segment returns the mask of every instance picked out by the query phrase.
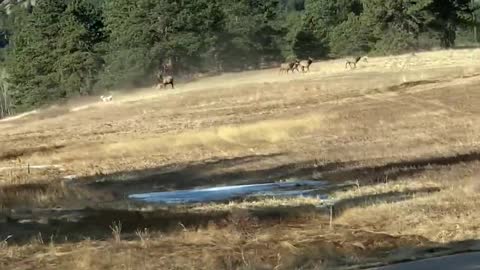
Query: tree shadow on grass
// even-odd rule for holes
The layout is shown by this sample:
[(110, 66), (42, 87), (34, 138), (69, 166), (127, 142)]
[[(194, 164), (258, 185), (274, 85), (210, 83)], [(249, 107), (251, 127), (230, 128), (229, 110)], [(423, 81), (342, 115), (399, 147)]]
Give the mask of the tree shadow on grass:
[(373, 205), (394, 203), (397, 202), (406, 201), (418, 196), (425, 195), (441, 191), (441, 188), (435, 187), (424, 187), (426, 188), (411, 189), (407, 189), (403, 191), (394, 191), (377, 194), (372, 194), (351, 198), (341, 200), (336, 202), (334, 208), (335, 217), (341, 216), (343, 212), (351, 208), (372, 206)]
[[(214, 160), (185, 164), (179, 164), (147, 170), (84, 178), (75, 180), (75, 184), (68, 187), (71, 191), (88, 189), (92, 192), (87, 200), (95, 204), (80, 204), (80, 210), (60, 210), (55, 213), (53, 218), (49, 215), (36, 217), (34, 211), (23, 217), (6, 213), (4, 221), (0, 212), (0, 240), (14, 234), (14, 240), (20, 243), (27, 241), (40, 232), (45, 236), (53, 235), (57, 238), (80, 241), (86, 237), (105, 239), (111, 237), (110, 225), (117, 221), (121, 221), (124, 232), (131, 233), (138, 229), (148, 227), (154, 230), (178, 230), (185, 226), (206, 226), (210, 221), (224, 220), (228, 213), (220, 211), (215, 213), (193, 213), (169, 208), (150, 211), (129, 210), (133, 203), (125, 199), (128, 194), (164, 190), (190, 188), (202, 186), (211, 186), (269, 182), (292, 177), (309, 180), (315, 173), (321, 175), (318, 180), (327, 180), (333, 183), (341, 183), (346, 180), (358, 179), (364, 184), (375, 184), (387, 178), (391, 181), (411, 176), (436, 167), (479, 161), (480, 153), (473, 152), (446, 157), (436, 157), (389, 163), (379, 166), (358, 167), (359, 162), (333, 162), (320, 165), (313, 160), (270, 166), (272, 160), (287, 160), (280, 154), (260, 156), (251, 156)], [(415, 194), (437, 192), (438, 189), (407, 190), (403, 192), (393, 192), (340, 201), (336, 207), (337, 215), (344, 209), (355, 206), (382, 202), (390, 202), (409, 199)], [(310, 213), (318, 211), (312, 208), (264, 207), (251, 212), (260, 219), (281, 221), (290, 213)], [(36, 187), (44, 191), (44, 185), (29, 185), (28, 188), (18, 185), (14, 187), (1, 187), (6, 192), (33, 192)], [(104, 196), (111, 199), (127, 202), (120, 207), (106, 207)], [(259, 169), (241, 169), (244, 164), (260, 163), (270, 160)], [(89, 205), (96, 208), (84, 208)], [(61, 205), (68, 209), (69, 205)]]
[[(119, 198), (125, 198), (128, 194), (148, 192), (153, 192), (215, 186), (265, 183), (292, 178), (307, 180), (322, 180), (340, 184), (346, 181), (353, 181), (357, 180), (363, 185), (375, 184), (410, 177), (436, 167), (447, 166), (464, 163), (480, 161), (480, 153), (474, 152), (450, 156), (423, 158), (389, 163), (377, 166), (359, 166), (360, 161), (331, 162), (319, 165), (316, 160), (312, 160), (290, 163), (283, 162), (289, 157), (281, 153), (266, 155), (257, 155), (215, 160), (210, 160), (185, 164), (177, 164), (144, 170), (125, 172), (102, 176), (94, 176), (76, 180), (74, 183), (78, 183), (82, 186), (94, 191), (109, 191)], [(242, 165), (254, 164), (253, 168), (245, 169)], [(281, 163), (272, 167), (272, 160)]]

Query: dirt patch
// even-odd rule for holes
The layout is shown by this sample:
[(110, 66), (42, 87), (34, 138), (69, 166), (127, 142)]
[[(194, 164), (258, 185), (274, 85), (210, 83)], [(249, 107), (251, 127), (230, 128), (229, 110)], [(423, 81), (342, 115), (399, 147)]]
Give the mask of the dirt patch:
[(387, 88), (387, 91), (396, 91), (394, 92), (405, 90), (416, 86), (423, 85), (436, 84), (441, 82), (441, 80), (421, 80), (419, 81), (414, 81), (401, 83), (400, 85), (391, 86)]

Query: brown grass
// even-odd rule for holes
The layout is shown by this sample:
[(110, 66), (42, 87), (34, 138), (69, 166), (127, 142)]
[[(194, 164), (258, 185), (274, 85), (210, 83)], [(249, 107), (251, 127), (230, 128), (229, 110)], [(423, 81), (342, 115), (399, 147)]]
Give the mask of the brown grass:
[[(474, 218), (480, 213), (478, 209), (480, 198), (476, 189), (478, 182), (478, 171), (474, 168), (479, 165), (476, 163), (465, 171), (465, 168), (455, 168), (455, 174), (444, 170), (435, 173), (431, 176), (424, 176), (420, 179), (410, 179), (408, 183), (394, 184), (380, 185), (378, 191), (384, 192), (394, 190), (404, 190), (406, 186), (413, 191), (426, 187), (441, 187), (441, 192), (420, 196), (415, 196), (408, 200), (392, 203), (384, 203), (380, 201), (369, 202), (363, 207), (353, 207), (345, 211), (338, 220), (339, 223), (362, 227), (373, 227), (378, 230), (397, 235), (406, 234), (423, 236), (432, 241), (443, 243), (473, 239), (479, 239), (478, 226)], [(371, 194), (372, 187), (367, 187), (367, 194)], [(466, 172), (470, 172), (468, 176), (459, 176)], [(360, 189), (356, 194), (362, 194), (364, 189)], [(353, 195), (348, 193), (348, 197)]]
[[(134, 94), (117, 94), (111, 104), (83, 103), (36, 113), (0, 123), (0, 208), (71, 206), (84, 206), (93, 201), (99, 205), (154, 186), (160, 190), (232, 183), (246, 183), (291, 177), (328, 180), (332, 183), (357, 180), (359, 185), (332, 191), (332, 199), (337, 201), (333, 229), (324, 214), (301, 214), (304, 207), (316, 208), (323, 203), (317, 199), (270, 199), (219, 204), (198, 205), (188, 210), (195, 212), (229, 212), (231, 217), (224, 222), (214, 222), (206, 228), (181, 227), (173, 232), (146, 231), (142, 227), (135, 233), (117, 231), (110, 241), (90, 240), (49, 245), (36, 242), (28, 245), (0, 244), (0, 269), (85, 269), (296, 269), (318, 269), (379, 261), (392, 261), (414, 256), (418, 248), (439, 245), (454, 246), (453, 242), (479, 238), (476, 219), (479, 215), (478, 174), (480, 130), (479, 66), (476, 62), (480, 49), (421, 53), (414, 57), (408, 55), (370, 59), (353, 71), (345, 71), (341, 60), (313, 63), (311, 74), (278, 76), (275, 69), (217, 76), (182, 85), (177, 90), (162, 92), (144, 89)], [(59, 179), (67, 175), (76, 175), (87, 183), (103, 178), (104, 184), (74, 191)], [(251, 212), (284, 210), (299, 214), (292, 218), (254, 219)], [(46, 169), (24, 169), (28, 165), (59, 165)], [(396, 251), (397, 255), (386, 256), (386, 251)]]

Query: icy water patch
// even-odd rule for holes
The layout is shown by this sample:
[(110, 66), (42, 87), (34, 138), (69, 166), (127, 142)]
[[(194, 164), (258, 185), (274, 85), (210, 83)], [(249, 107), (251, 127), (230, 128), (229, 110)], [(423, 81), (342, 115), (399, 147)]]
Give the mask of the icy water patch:
[(164, 192), (155, 192), (129, 195), (129, 198), (138, 201), (151, 203), (174, 204), (203, 203), (225, 201), (253, 197), (282, 197), (315, 196), (319, 196), (319, 192), (325, 189), (327, 182), (323, 181), (311, 181), (305, 180), (303, 181), (290, 181), (260, 184), (228, 186), (217, 187), (197, 189), (183, 190)]

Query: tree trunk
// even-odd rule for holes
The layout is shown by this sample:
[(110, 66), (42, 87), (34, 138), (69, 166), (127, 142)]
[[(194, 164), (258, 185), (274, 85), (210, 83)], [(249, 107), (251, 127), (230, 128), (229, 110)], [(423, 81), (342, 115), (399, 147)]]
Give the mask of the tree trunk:
[(441, 46), (444, 48), (451, 48), (455, 45), (456, 35), (456, 27), (450, 23), (446, 23), (445, 27), (441, 34), (441, 40), (440, 38), (441, 44)]

